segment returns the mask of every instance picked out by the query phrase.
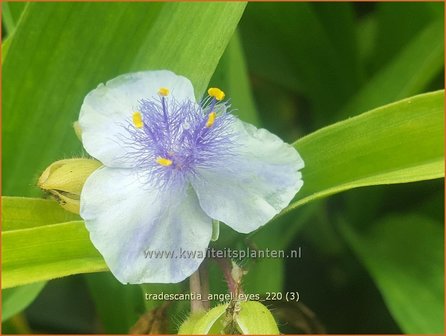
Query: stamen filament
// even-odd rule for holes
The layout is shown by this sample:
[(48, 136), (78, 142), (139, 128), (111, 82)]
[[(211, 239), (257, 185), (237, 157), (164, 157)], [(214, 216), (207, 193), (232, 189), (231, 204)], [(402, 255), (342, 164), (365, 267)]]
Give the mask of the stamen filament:
[(216, 118), (216, 113), (214, 112), (210, 112), (212, 113), (209, 113), (207, 122), (205, 126), (206, 128), (210, 128), (214, 123)]
[(161, 96), (161, 100), (162, 106), (163, 114), (166, 130), (166, 132), (169, 138), (170, 138), (170, 132), (169, 121), (167, 107), (166, 100), (165, 96)]

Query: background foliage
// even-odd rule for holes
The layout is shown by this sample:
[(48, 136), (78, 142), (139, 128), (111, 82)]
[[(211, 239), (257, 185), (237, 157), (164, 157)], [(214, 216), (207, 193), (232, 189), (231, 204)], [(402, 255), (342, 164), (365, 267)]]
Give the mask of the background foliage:
[[(190, 78), (199, 97), (209, 83), (224, 88), (240, 118), (266, 128), (296, 146), (306, 162), (304, 189), (281, 216), (248, 238), (250, 244), (269, 249), (303, 249), (302, 259), (243, 260), (240, 264), (250, 270), (242, 283), (247, 292), (300, 291), (302, 304), (271, 303), (282, 332), (318, 332), (324, 328), (331, 333), (443, 333), (444, 262), (443, 191), (444, 158), (444, 98), (443, 87), (444, 34), (443, 3), (249, 3), (124, 3), (28, 3), (2, 2), (3, 151), (2, 247), (3, 327), (4, 333), (127, 333), (143, 313), (160, 303), (143, 300), (143, 292), (175, 292), (184, 290), (186, 284), (172, 285), (121, 286), (108, 272), (92, 273), (107, 269), (100, 256), (92, 246), (80, 218), (61, 209), (53, 200), (35, 199), (46, 197), (34, 184), (45, 167), (59, 159), (86, 155), (72, 129), (84, 96), (100, 82), (134, 70), (167, 68)], [(187, 302), (168, 307), (169, 331), (175, 332), (188, 311)], [(244, 247), (246, 239), (225, 227), (216, 246)], [(226, 291), (220, 271), (210, 263), (211, 290), (220, 294)]]

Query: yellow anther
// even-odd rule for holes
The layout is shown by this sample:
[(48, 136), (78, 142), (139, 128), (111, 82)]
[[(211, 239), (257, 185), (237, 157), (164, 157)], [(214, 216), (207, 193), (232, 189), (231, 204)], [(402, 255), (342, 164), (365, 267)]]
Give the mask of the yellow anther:
[(172, 160), (165, 158), (161, 157), (157, 157), (156, 160), (157, 163), (163, 166), (169, 166), (173, 164)]
[(134, 112), (133, 115), (133, 123), (136, 128), (142, 128), (144, 124), (143, 123), (142, 116), (140, 112)]
[(164, 96), (168, 96), (169, 92), (169, 89), (165, 88), (166, 87), (161, 87), (158, 92), (160, 94), (158, 95)]
[(209, 96), (213, 97), (217, 100), (220, 101), (224, 99), (225, 95), (225, 93), (221, 90), (218, 88), (209, 88), (208, 91)]
[(208, 128), (212, 126), (214, 123), (215, 122), (216, 114), (215, 112), (210, 112), (212, 113), (209, 113), (207, 122), (205, 126)]

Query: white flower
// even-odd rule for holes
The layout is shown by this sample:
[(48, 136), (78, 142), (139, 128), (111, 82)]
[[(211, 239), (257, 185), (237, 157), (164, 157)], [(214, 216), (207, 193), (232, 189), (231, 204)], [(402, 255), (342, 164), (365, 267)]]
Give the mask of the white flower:
[[(228, 112), (229, 104), (223, 101), (224, 93), (216, 88), (208, 90), (209, 96), (200, 103), (196, 103), (192, 83), (186, 78), (163, 70), (133, 73), (120, 76), (96, 88), (87, 95), (82, 106), (79, 119), (83, 144), (88, 153), (105, 164), (89, 177), (81, 193), (81, 215), (85, 222), (92, 241), (117, 279), (123, 283), (179, 282), (196, 271), (203, 259), (203, 253), (189, 258), (179, 256), (180, 250), (205, 251), (211, 238), (213, 219), (223, 222), (239, 232), (248, 233), (265, 224), (288, 204), (303, 184), (300, 171), (304, 163), (295, 149), (264, 129), (258, 129), (241, 121)], [(153, 254), (149, 257), (147, 251), (159, 251), (158, 258)]]

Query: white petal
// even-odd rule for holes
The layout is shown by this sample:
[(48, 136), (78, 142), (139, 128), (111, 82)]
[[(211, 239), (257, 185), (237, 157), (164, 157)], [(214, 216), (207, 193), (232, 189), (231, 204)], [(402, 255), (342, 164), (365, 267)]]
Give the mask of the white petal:
[[(142, 182), (141, 178), (135, 170), (110, 168), (104, 167), (94, 172), (88, 179), (81, 193), (81, 215), (85, 222), (93, 244), (103, 256), (108, 266), (117, 279), (123, 283), (168, 283), (181, 281), (196, 271), (202, 261), (211, 237), (212, 221), (200, 208), (197, 197), (191, 187), (174, 190), (163, 191), (155, 190)], [(166, 255), (156, 258), (154, 254), (150, 258), (147, 251), (165, 251), (165, 253), (175, 253), (177, 258)], [(187, 258), (181, 255), (181, 250), (195, 252)]]
[(79, 122), (82, 132), (82, 142), (88, 153), (109, 167), (131, 167), (132, 163), (122, 158), (129, 152), (129, 147), (124, 145), (122, 139), (127, 136), (125, 127), (132, 119), (133, 113), (138, 110), (140, 100), (156, 97), (160, 88), (164, 87), (169, 89), (170, 93), (167, 99), (174, 97), (176, 101), (190, 100), (195, 101), (194, 92), (191, 82), (186, 78), (165, 70), (132, 73), (119, 76), (109, 81), (105, 85), (101, 84), (86, 96), (80, 111)]
[(287, 206), (303, 184), (299, 170), (304, 167), (304, 163), (297, 151), (291, 146), (285, 143), (281, 139), (264, 129), (258, 129), (237, 119), (234, 125), (237, 136), (236, 140), (239, 145), (237, 152), (232, 159), (228, 160), (220, 167), (200, 169), (192, 180), (192, 184), (198, 195), (201, 207), (212, 218), (222, 221), (236, 230), (243, 233), (248, 233), (265, 224), (280, 211)]

